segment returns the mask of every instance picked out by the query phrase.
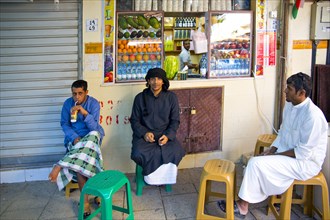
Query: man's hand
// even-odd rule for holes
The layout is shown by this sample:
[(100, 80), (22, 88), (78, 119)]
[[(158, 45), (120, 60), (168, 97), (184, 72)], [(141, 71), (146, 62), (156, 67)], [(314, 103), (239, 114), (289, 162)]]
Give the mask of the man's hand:
[(268, 149), (258, 155), (259, 156), (274, 155), (277, 150), (277, 148), (276, 147), (272, 147)]
[(74, 106), (71, 108), (71, 112), (77, 111), (80, 112), (85, 118), (88, 114), (88, 113), (81, 105), (77, 105), (75, 106)]
[(78, 143), (81, 139), (82, 138), (78, 137), (74, 140), (74, 145)]
[(155, 142), (154, 135), (152, 132), (147, 132), (144, 136), (144, 140), (147, 142), (151, 142), (149, 143)]
[(165, 135), (163, 135), (159, 138), (158, 143), (160, 146), (165, 145), (168, 141), (168, 137)]

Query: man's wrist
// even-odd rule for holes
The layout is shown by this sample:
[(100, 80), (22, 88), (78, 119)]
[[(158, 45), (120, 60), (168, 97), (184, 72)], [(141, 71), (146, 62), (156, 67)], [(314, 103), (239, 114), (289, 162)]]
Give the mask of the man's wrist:
[(275, 154), (277, 152), (277, 148), (272, 146), (270, 150), (270, 154), (271, 153)]

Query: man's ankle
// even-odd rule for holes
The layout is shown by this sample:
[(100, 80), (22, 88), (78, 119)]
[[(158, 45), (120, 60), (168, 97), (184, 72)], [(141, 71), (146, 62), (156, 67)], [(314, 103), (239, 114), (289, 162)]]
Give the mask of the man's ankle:
[(248, 213), (248, 203), (241, 200), (237, 201), (237, 204), (240, 214), (245, 215)]

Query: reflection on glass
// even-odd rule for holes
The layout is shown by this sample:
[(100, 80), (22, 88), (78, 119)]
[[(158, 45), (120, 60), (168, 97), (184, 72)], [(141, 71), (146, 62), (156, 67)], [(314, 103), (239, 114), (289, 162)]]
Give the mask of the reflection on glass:
[(211, 22), (210, 29), (211, 27), (210, 44), (211, 53), (210, 72), (209, 77), (226, 77), (249, 76), (250, 72), (250, 55), (251, 47), (250, 49), (251, 29), (251, 23), (252, 15), (250, 12), (244, 13), (217, 13), (215, 12), (211, 14), (210, 20)]
[(150, 68), (162, 66), (162, 53), (163, 49), (162, 36), (162, 13), (158, 12), (146, 13), (143, 14), (139, 13), (135, 13), (117, 12), (117, 17), (118, 17), (116, 29), (117, 39), (117, 45), (116, 63), (118, 71), (117, 70), (116, 82), (139, 81), (143, 81), (147, 72)]

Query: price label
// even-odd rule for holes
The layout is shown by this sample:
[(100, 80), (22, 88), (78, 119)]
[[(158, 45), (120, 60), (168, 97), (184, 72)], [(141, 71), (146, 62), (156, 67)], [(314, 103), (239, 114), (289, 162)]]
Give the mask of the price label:
[(98, 29), (98, 20), (96, 19), (87, 19), (86, 22), (86, 28), (87, 32), (96, 32)]

